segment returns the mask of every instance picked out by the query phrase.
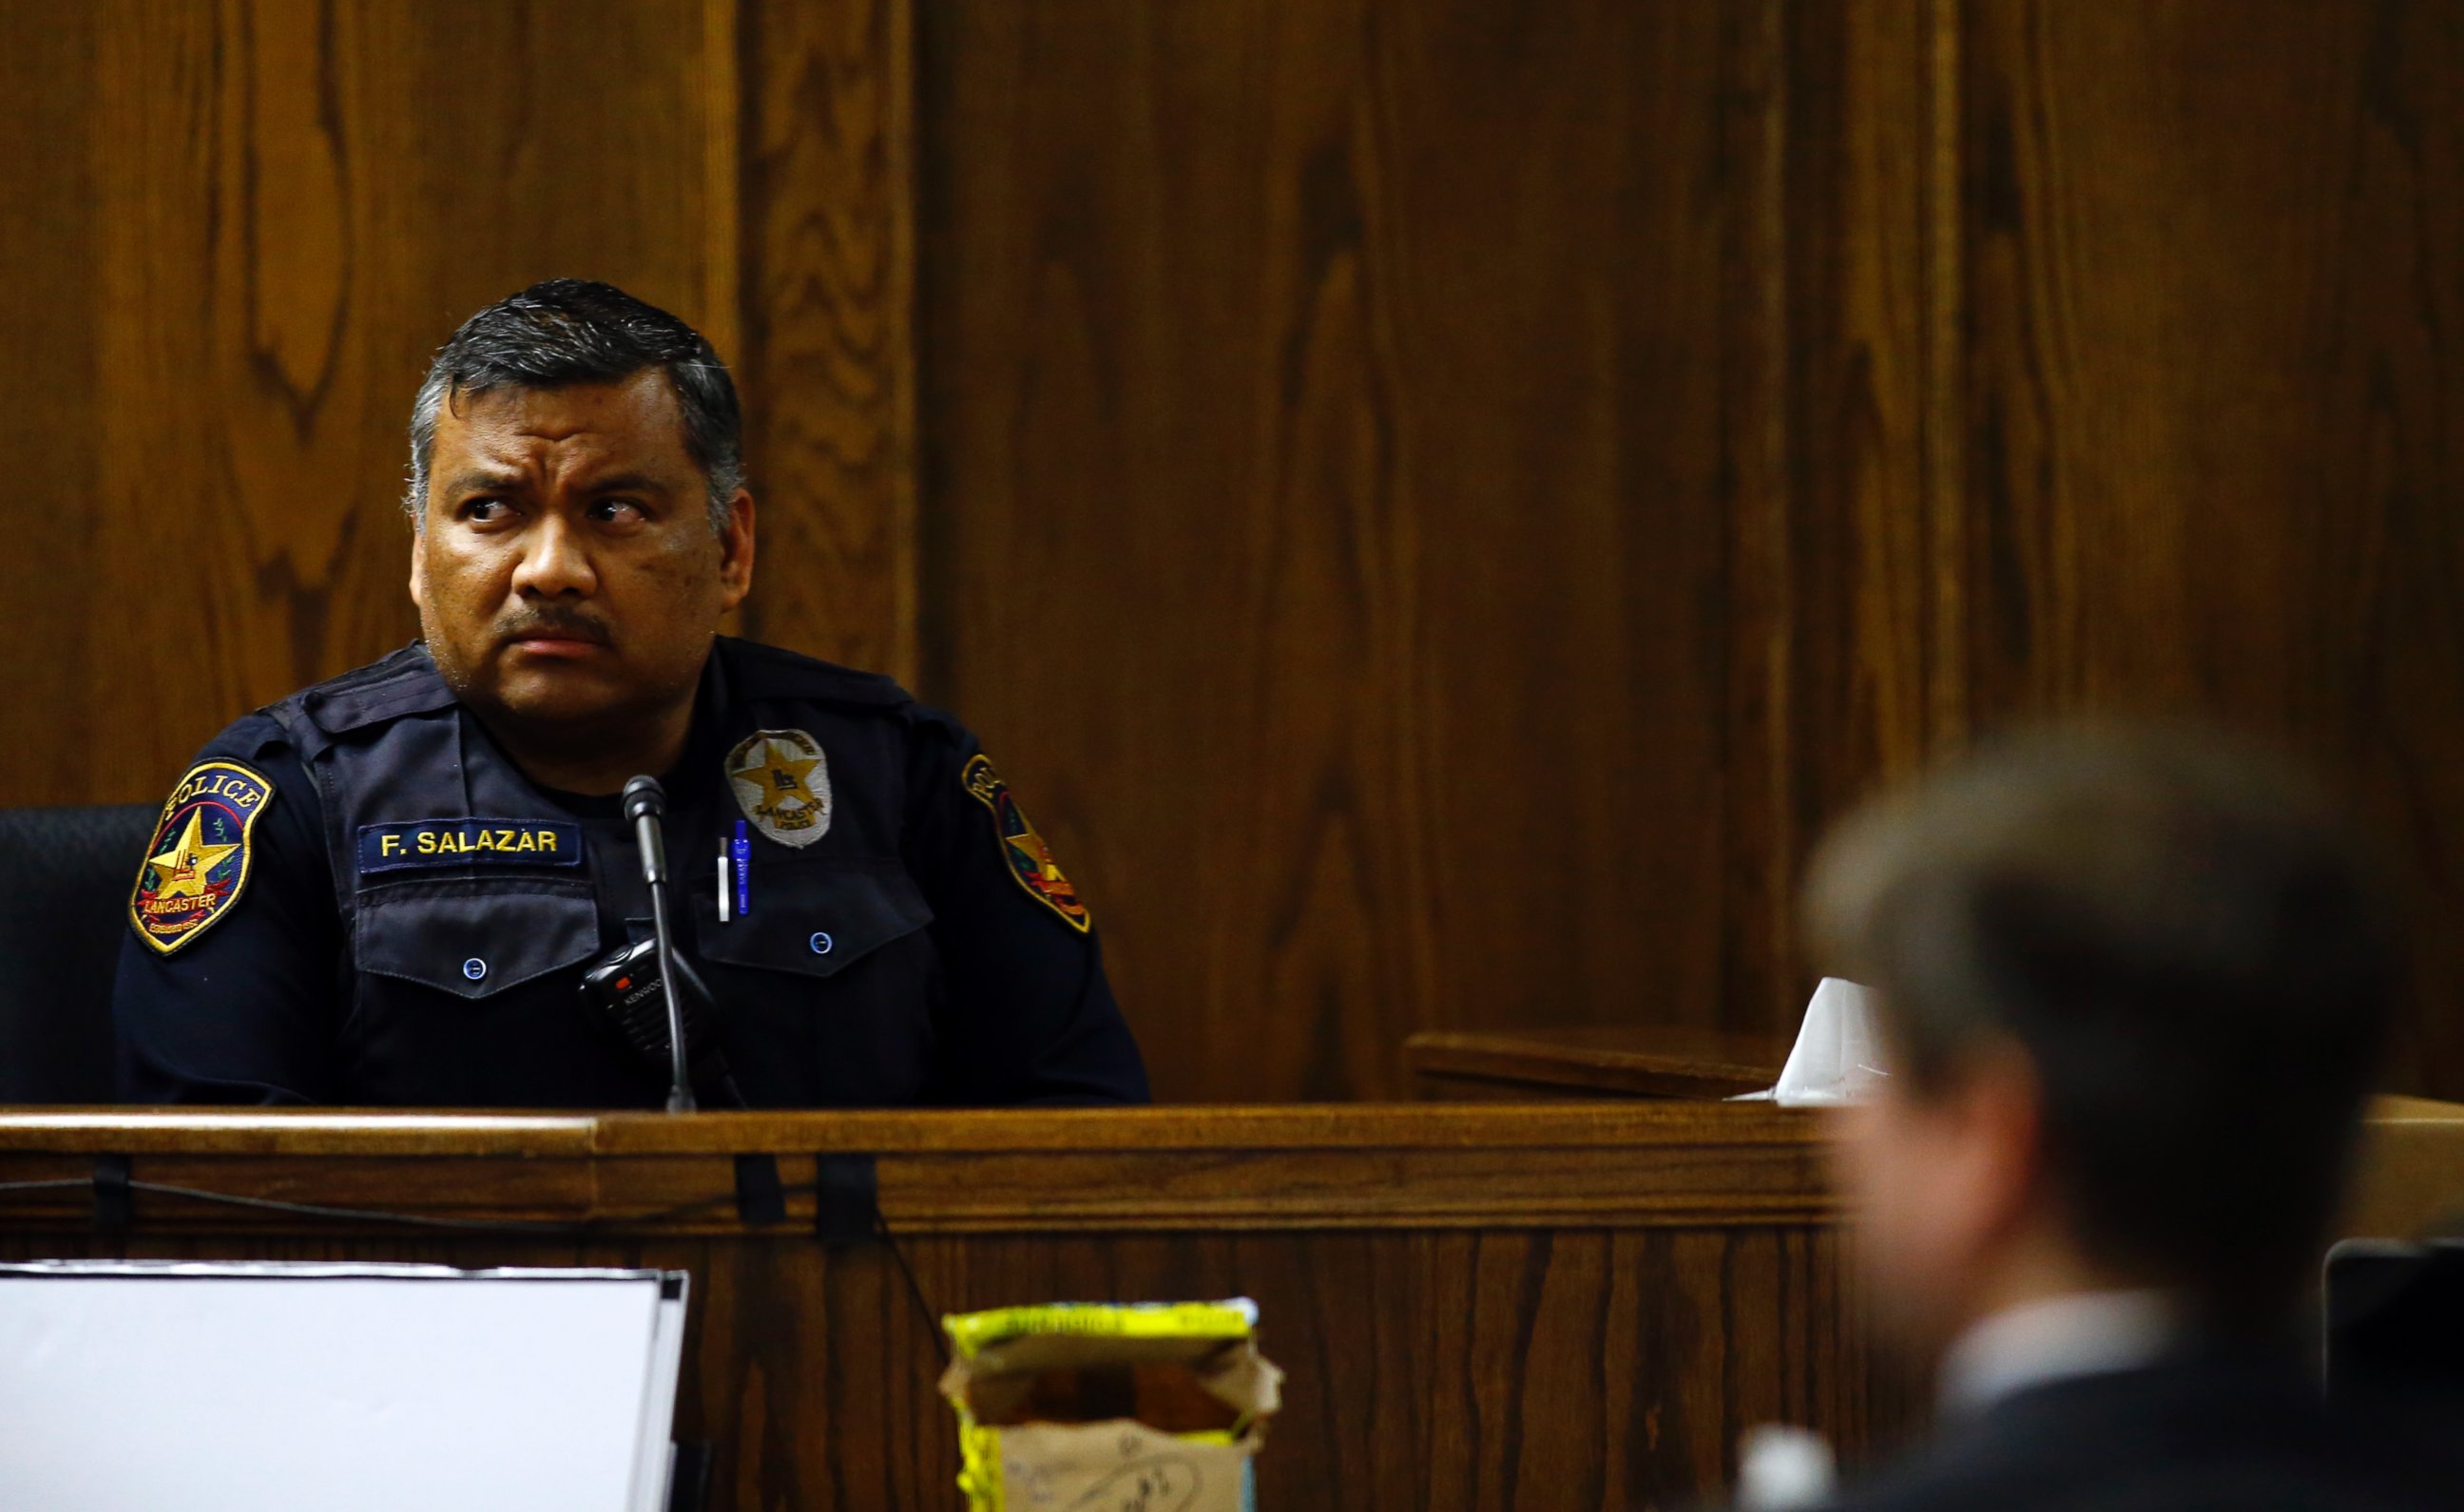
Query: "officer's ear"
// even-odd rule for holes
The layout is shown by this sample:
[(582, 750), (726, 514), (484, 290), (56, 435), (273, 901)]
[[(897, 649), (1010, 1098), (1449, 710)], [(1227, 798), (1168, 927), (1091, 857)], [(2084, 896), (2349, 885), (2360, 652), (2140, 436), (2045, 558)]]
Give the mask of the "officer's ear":
[(410, 599), (424, 616), (425, 612), (425, 558), (426, 537), (424, 529), (415, 530), (411, 550), (408, 590)]
[(722, 610), (735, 610), (749, 594), (755, 555), (755, 503), (748, 490), (738, 488), (729, 501), (727, 521), (720, 534), (721, 559)]

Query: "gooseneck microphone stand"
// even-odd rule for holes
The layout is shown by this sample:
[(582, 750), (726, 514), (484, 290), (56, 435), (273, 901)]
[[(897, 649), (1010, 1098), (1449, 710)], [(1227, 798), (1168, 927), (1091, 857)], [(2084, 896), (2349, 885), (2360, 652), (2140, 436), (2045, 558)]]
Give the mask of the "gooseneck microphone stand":
[(671, 1112), (693, 1112), (696, 1106), (692, 1090), (683, 1018), (671, 941), (668, 889), (668, 870), (663, 843), (664, 789), (654, 778), (644, 774), (629, 779), (623, 792), (623, 813), (633, 823), (651, 904), (662, 994), (666, 1005), (671, 1083), (666, 1109)]

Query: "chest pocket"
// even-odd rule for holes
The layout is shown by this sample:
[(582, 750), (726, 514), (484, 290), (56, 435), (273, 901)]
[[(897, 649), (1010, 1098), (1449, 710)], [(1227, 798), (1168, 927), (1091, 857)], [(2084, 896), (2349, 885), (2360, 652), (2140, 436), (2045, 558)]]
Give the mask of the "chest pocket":
[(833, 976), (888, 944), (924, 929), (935, 917), (916, 885), (896, 861), (855, 858), (816, 859), (766, 857), (753, 867), (751, 914), (723, 924), (717, 920), (715, 883), (706, 878), (693, 889), (695, 936), (700, 955), (707, 960), (822, 977)]
[(598, 908), (589, 884), (526, 880), (519, 882), (461, 881), (396, 884), (361, 897), (354, 928), (355, 954), (360, 971), (411, 981), (466, 998), (478, 999), (591, 958), (600, 949)]

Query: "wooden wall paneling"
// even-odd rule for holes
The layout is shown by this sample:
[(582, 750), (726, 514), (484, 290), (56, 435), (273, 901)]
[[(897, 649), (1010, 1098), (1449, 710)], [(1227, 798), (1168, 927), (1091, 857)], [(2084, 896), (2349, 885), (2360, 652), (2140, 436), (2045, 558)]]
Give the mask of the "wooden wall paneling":
[(2354, 783), (2397, 859), (2412, 909), (2419, 969), (2412, 1012), (2401, 1031), (2396, 1064), (2404, 1082), (2439, 1097), (2464, 1099), (2464, 938), (2446, 924), (2464, 909), (2464, 18), (2457, 7), (2370, 7), (2361, 99), (2348, 118), (2345, 196), (2338, 207), (2336, 289), (2311, 316), (2308, 339), (2328, 375), (2325, 423), (2335, 446), (2321, 471), (2327, 496), (2321, 527), (2299, 544), (2322, 581), (2325, 626), (2297, 641), (2300, 739)]
[[(10, 220), (0, 337), (51, 357), (0, 375), (0, 452), (18, 483), (0, 595), (26, 653), (0, 669), (0, 802), (150, 800), (199, 741), (241, 710), (385, 650), (411, 631), (396, 516), (403, 416), (425, 356), (470, 309), (554, 272), (607, 275), (703, 324), (739, 364), (768, 547), (748, 630), (915, 679), (979, 727), (1104, 918), (1115, 978), (1170, 1096), (1286, 1098), (1398, 1093), (1407, 1031), (1643, 1019), (1763, 1031), (1791, 1023), (1809, 979), (1791, 930), (1793, 881), (1820, 827), (1866, 785), (2029, 712), (2092, 706), (2209, 713), (2308, 752), (2365, 794), (2431, 922), (2463, 899), (2464, 598), (2454, 362), (2464, 230), (2464, 36), (2450, 0), (2078, 6), (2039, 0), (1567, 4), (1543, 16), (1401, 4), (695, 0), (359, 8), (231, 0), (0, 15)], [(2412, 1085), (2464, 1086), (2464, 944), (2431, 929), (2401, 1069)]]
[(1729, 1026), (1777, 1013), (1791, 972), (1771, 947), (1791, 930), (1795, 903), (1788, 878), (1801, 846), (1800, 783), (1793, 771), (1803, 719), (1799, 616), (1801, 553), (1793, 490), (1790, 346), (1800, 301), (1792, 297), (1791, 245), (1803, 232), (1805, 194), (1791, 196), (1792, 133), (1809, 114), (1794, 99), (1784, 10), (1765, 4), (1730, 8), (1729, 22), (1744, 34), (1727, 70), (1733, 105), (1724, 121), (1717, 162), (1726, 165), (1738, 208), (1727, 218), (1716, 297), (1738, 339), (1735, 352), (1718, 368), (1719, 469), (1705, 513), (1720, 516), (1725, 558), (1708, 612), (1725, 629), (1715, 751), (1726, 851), (1716, 878), (1724, 894), (1719, 977), (1706, 1010)]
[[(1285, 1407), (1258, 1464), (1259, 1505), (1318, 1506), (1333, 1492), (1361, 1512), (1611, 1512), (1698, 1504), (1731, 1479), (1737, 1436), (1778, 1412), (1835, 1430), (1860, 1417), (1864, 1385), (1822, 1365), (1781, 1382), (1755, 1339), (1768, 1331), (1793, 1348), (1831, 1326), (1772, 1266), (1827, 1282), (1837, 1262), (1835, 1239), (1671, 1230), (1340, 1235), (1274, 1232), (1235, 1237), (1019, 1236), (907, 1240), (904, 1252), (933, 1307), (950, 1312), (1046, 1298), (1251, 1296), (1262, 1304), (1262, 1350), (1291, 1371)], [(956, 1424), (933, 1390), (939, 1364), (896, 1264), (877, 1246), (831, 1248), (799, 1237), (606, 1239), (588, 1242), (376, 1235), (144, 1238), (120, 1245), (77, 1233), (0, 1235), (0, 1260), (126, 1255), (159, 1259), (263, 1259), (496, 1266), (644, 1265), (690, 1270), (693, 1288), (677, 1435), (716, 1440), (713, 1506), (860, 1512), (955, 1506)]]
[(1713, 507), (1729, 535), (1724, 610), (1730, 641), (1718, 759), (1727, 816), (1720, 876), (1728, 897), (1716, 987), (1694, 1012), (1704, 1019), (1745, 1031), (1793, 1033), (1815, 973), (1796, 945), (1796, 880), (1827, 825), (1877, 784), (1919, 770), (1934, 744), (1933, 646), (1945, 599), (1926, 511), (1925, 439), (1933, 350), (1924, 219), (1935, 98), (1925, 65), (1938, 19), (1924, 0), (1858, 6), (1732, 8), (1750, 44), (1736, 50), (1729, 162), (1755, 165), (1734, 224), (1721, 299), (1736, 328), (1722, 415), (1727, 463)]
[(1925, 0), (1923, 74), (1925, 95), (1920, 205), (1925, 345), (1922, 404), (1923, 505), (1932, 597), (1927, 638), (1927, 741), (1936, 756), (1947, 756), (1966, 746), (1971, 732), (1969, 682), (1969, 513), (1967, 508), (1969, 291), (1966, 230), (1966, 127), (1964, 0)]
[(741, 23), (744, 351), (740, 366), (761, 548), (745, 633), (826, 658), (914, 680), (917, 628), (913, 317), (913, 22), (906, 0), (852, 0), (824, 5), (746, 0)]
[[(1786, 765), (1800, 787), (1795, 807), (1812, 837), (1880, 780), (1906, 778), (1925, 766), (1936, 738), (1929, 695), (1944, 568), (1932, 556), (1925, 440), (1934, 361), (1927, 219), (1933, 191), (1932, 132), (1941, 101), (1925, 66), (1942, 17), (1924, 0), (1792, 11), (1788, 112), (1788, 487), (1799, 554), (1790, 625), (1805, 714)], [(1803, 1002), (1794, 993), (1784, 1006), (1792, 1019)]]
[(74, 656), (59, 653), (80, 608), (79, 594), (100, 575), (91, 522), (95, 457), (88, 431), (99, 399), (90, 325), (98, 295), (93, 259), (95, 207), (86, 189), (93, 168), (95, 14), (82, 6), (38, 14), (27, 7), (0, 15), (0, 348), (12, 356), (0, 382), (0, 459), (7, 464), (9, 548), (0, 552), (0, 603), (13, 648), (0, 665), (0, 804), (16, 805), (82, 790), (94, 748), (109, 727), (97, 723)]
[[(1883, 1449), (1923, 1415), (1922, 1373), (1870, 1352), (1822, 1174), (1824, 1121), (1765, 1105), (1621, 1105), (1451, 1107), (1408, 1105), (1061, 1112), (466, 1115), (38, 1108), (0, 1114), (0, 1255), (387, 1260), (465, 1265), (651, 1264), (691, 1270), (695, 1282), (680, 1431), (720, 1441), (719, 1506), (947, 1507), (956, 1459), (948, 1414), (933, 1395), (932, 1313), (1065, 1297), (1140, 1299), (1251, 1294), (1265, 1309), (1265, 1348), (1291, 1370), (1289, 1408), (1261, 1470), (1270, 1505), (1317, 1505), (1334, 1485), (1350, 1506), (1577, 1512), (1699, 1503), (1724, 1481), (1738, 1434), (1760, 1420), (1793, 1420), (1825, 1429), (1851, 1456)], [(2464, 1108), (2398, 1099), (2373, 1104), (2348, 1232), (2399, 1237), (2435, 1227), (2455, 1210)], [(919, 1309), (886, 1252), (812, 1237), (811, 1150), (877, 1152), (882, 1207), (928, 1299)], [(733, 1155), (777, 1152), (793, 1196), (787, 1224), (752, 1229), (735, 1215)], [(495, 1225), (476, 1233), (206, 1203), (165, 1188)], [(135, 1227), (116, 1237), (97, 1231), (92, 1178), (100, 1153), (131, 1157)]]
[[(46, 649), (47, 668), (8, 674), (53, 727), (0, 748), (0, 789), (11, 802), (151, 800), (209, 734), (249, 708), (385, 651), (413, 632), (399, 497), (407, 410), (426, 359), (458, 320), (488, 300), (553, 273), (606, 276), (696, 321), (733, 305), (733, 270), (708, 266), (713, 231), (704, 49), (714, 29), (705, 0), (612, 9), (573, 0), (513, 9), (469, 0), (409, 8), (320, 7), (290, 0), (231, 0), (221, 5), (87, 9), (31, 55), (61, 65), (33, 97), (62, 112), (46, 134), (85, 162), (83, 185), (48, 181), (54, 243), (38, 261), (11, 267), (57, 305), (47, 318), (91, 349), (91, 385), (12, 366), (0, 405), (48, 415), (60, 460), (11, 447), (11, 471), (75, 486), (78, 542), (37, 563), (52, 581), (10, 601), (12, 628)], [(27, 12), (6, 25), (47, 33), (57, 18)]]
[(1378, 267), (1390, 236), (1380, 100), (1367, 90), (1364, 20), (1357, 6), (924, 6), (924, 424), (928, 464), (928, 687), (975, 724), (1086, 891), (1106, 934), (1109, 962), (1166, 1096), (1341, 1095), (1352, 1064), (1376, 1061), (1404, 1026), (1398, 1007), (1433, 986), (1420, 910), (1427, 816), (1406, 666), (1415, 611), (1408, 532), (1396, 498), (1400, 426)]
[(2454, 332), (2464, 328), (2464, 120), (2452, 107), (2464, 77), (2464, 32), (2451, 4), (2091, 6), (1972, 0), (1966, 11), (1966, 244), (1970, 318), (1968, 489), (1969, 697), (1982, 722), (2084, 706), (2202, 715), (2296, 748), (2357, 788), (2395, 843), (2423, 920), (2421, 995), (2397, 1071), (2406, 1085), (2464, 1086), (2464, 945), (2434, 924), (2464, 902), (2464, 675), (2463, 386), (2454, 380)]
[(1106, 920), (1112, 971), (1168, 1097), (1392, 1095), (1410, 1029), (1634, 1019), (1769, 1028), (1793, 1020), (1806, 982), (1790, 946), (1793, 874), (1814, 831), (1876, 773), (1911, 767), (1926, 739), (1930, 571), (1922, 516), (1903, 502), (1921, 478), (1926, 310), (1915, 207), (1928, 161), (1925, 8), (1572, 5), (1541, 18), (1363, 2), (1302, 10), (1223, 1), (1160, 9), (1063, 3), (921, 9), (927, 682), (985, 730)]
[[(928, 373), (938, 687), (984, 729), (1083, 879), (1106, 926), (1112, 966), (1167, 1095), (1292, 1096), (1387, 1090), (1394, 1044), (1424, 1004), (1455, 997), (1439, 963), (1469, 957), (1573, 890), (1488, 862), (1549, 782), (1449, 751), (1439, 705), (1450, 690), (1538, 761), (1548, 722), (1620, 712), (1554, 707), (1546, 686), (1425, 654), (1449, 619), (1512, 648), (1559, 633), (1514, 611), (1518, 535), (1535, 551), (1555, 521), (1512, 521), (1493, 481), (1515, 434), (1486, 414), (1550, 414), (1578, 382), (1539, 394), (1462, 346), (1508, 341), (1541, 282), (1485, 278), (1475, 258), (1421, 233), (1415, 205), (1460, 183), (1459, 209), (1510, 169), (1529, 120), (1481, 136), (1488, 150), (1463, 162), (1414, 135), (1461, 73), (1487, 84), (1490, 37), (1466, 18), (1454, 37), (1358, 6), (1290, 9), (1208, 5), (1156, 11), (1097, 6), (928, 9)], [(1450, 487), (1490, 511), (1473, 536), (1447, 541), (1426, 499)], [(1560, 243), (1529, 206), (1485, 208), (1487, 235)], [(1477, 540), (1469, 581), (1429, 589), (1430, 555)], [(1485, 873), (1452, 910), (1436, 897), (1459, 867)], [(1446, 310), (1443, 335), (1415, 325), (1431, 305)], [(1578, 827), (1560, 818), (1551, 838), (1579, 844)], [(1487, 451), (1441, 464), (1430, 447)]]
[(1723, 883), (1737, 813), (1725, 802), (1724, 712), (1731, 679), (1727, 496), (1753, 509), (1739, 452), (1757, 444), (1777, 394), (1763, 382), (1765, 327), (1729, 269), (1756, 270), (1775, 160), (1763, 150), (1781, 64), (1771, 5), (1573, 8), (1527, 32), (1501, 17), (1415, 24), (1397, 7), (1383, 17), (1419, 56), (1397, 95), (1400, 266), (1417, 275), (1395, 288), (1417, 462), (1397, 503), (1419, 518), (1424, 625), (1414, 651), (1426, 714), (1432, 887), (1420, 905), (1437, 952), (1431, 997), (1388, 1010), (1410, 1027), (1652, 1016), (1697, 1023), (1716, 1013), (1730, 929)]

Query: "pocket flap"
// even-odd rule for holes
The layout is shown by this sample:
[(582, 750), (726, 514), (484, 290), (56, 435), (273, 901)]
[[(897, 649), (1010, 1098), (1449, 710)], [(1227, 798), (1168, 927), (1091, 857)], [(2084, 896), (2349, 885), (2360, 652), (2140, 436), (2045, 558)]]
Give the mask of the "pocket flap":
[(600, 949), (597, 901), (587, 885), (501, 887), (466, 883), (414, 884), (385, 888), (361, 899), (354, 929), (357, 964), (362, 971), (409, 980), (473, 1000), (591, 958)]
[(833, 975), (884, 945), (930, 925), (935, 916), (913, 879), (893, 861), (776, 859), (754, 869), (751, 913), (723, 924), (717, 918), (715, 884), (693, 888), (695, 931), (701, 956), (708, 960), (825, 977)]

